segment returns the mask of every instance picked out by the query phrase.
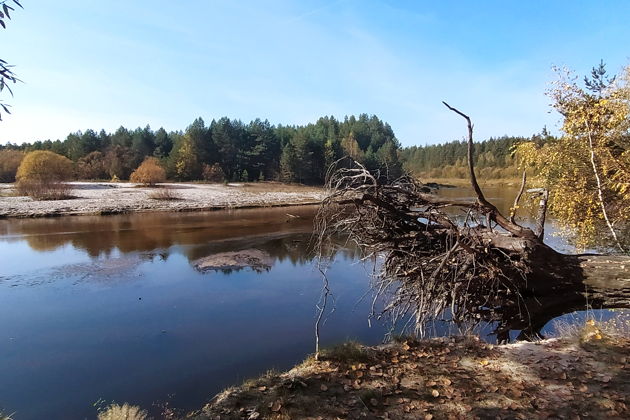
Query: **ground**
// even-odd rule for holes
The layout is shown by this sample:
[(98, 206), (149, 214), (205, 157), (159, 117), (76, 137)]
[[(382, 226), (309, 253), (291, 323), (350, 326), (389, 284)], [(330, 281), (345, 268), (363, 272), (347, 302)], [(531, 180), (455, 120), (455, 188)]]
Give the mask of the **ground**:
[(0, 217), (33, 217), (88, 214), (112, 214), (133, 212), (211, 210), (221, 208), (265, 207), (269, 206), (319, 203), (323, 198), (324, 192), (321, 188), (309, 187), (301, 185), (270, 182), (217, 184), (187, 183), (162, 184), (158, 187), (151, 188), (132, 183), (90, 182), (73, 182), (70, 200), (38, 201), (22, 196), (15, 196), (12, 184), (0, 184)]
[(193, 419), (483, 419), (573, 419), (592, 418), (620, 419), (629, 417), (628, 397), (630, 390), (630, 338), (593, 335), (585, 339), (565, 338), (497, 346), (485, 343), (473, 337), (444, 338), (422, 341), (408, 340), (380, 347), (365, 347), (351, 343), (325, 352), (320, 361), (310, 359), (287, 373), (265, 375), (219, 394), (201, 410), (191, 413), (187, 417)]

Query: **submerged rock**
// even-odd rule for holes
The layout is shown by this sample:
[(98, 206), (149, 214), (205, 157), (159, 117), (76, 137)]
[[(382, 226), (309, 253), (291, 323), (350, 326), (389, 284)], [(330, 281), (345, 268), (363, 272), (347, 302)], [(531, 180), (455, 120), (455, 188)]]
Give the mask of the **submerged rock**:
[(238, 270), (249, 267), (258, 272), (267, 271), (273, 266), (273, 258), (267, 253), (258, 249), (245, 249), (243, 250), (219, 253), (208, 256), (197, 260), (192, 263), (194, 268), (202, 272), (213, 270), (220, 270), (225, 271)]

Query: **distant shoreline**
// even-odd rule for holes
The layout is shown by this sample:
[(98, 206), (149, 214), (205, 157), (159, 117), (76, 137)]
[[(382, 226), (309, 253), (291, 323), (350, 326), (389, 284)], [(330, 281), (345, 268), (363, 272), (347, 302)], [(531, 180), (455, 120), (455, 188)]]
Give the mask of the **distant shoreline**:
[[(0, 184), (0, 219), (52, 217), (80, 215), (109, 215), (148, 212), (185, 212), (243, 208), (256, 208), (319, 204), (324, 199), (324, 189), (317, 187), (312, 187), (296, 184), (287, 184), (272, 182), (215, 184), (189, 183), (168, 183), (152, 188), (132, 183), (90, 182), (72, 182), (72, 198), (67, 200), (37, 201), (30, 198), (14, 194), (13, 184)], [(169, 191), (170, 199), (150, 198), (159, 194), (165, 190)]]
[[(432, 177), (416, 176), (422, 183), (427, 184), (435, 183), (433, 184), (461, 187), (470, 187), (470, 178), (448, 178)], [(478, 181), (481, 187), (500, 186), (506, 185), (511, 186), (520, 186), (522, 180), (518, 178), (490, 178), (486, 179), (482, 178), (478, 178)]]

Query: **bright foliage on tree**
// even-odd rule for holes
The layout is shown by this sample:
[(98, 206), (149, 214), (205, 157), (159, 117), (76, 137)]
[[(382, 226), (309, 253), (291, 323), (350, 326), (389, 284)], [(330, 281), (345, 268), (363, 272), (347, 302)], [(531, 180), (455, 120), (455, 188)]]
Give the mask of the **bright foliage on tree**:
[(603, 63), (594, 68), (590, 78), (585, 78), (585, 87), (580, 86), (571, 72), (565, 69), (557, 69), (558, 78), (548, 92), (553, 106), (563, 117), (562, 131), (565, 135), (541, 145), (526, 142), (518, 146), (517, 153), (536, 176), (536, 181), (551, 192), (549, 209), (563, 225), (566, 231), (574, 234), (578, 245), (584, 248), (601, 242), (602, 237), (607, 237), (614, 246), (627, 250), (628, 230), (630, 219), (630, 67), (626, 68), (620, 78), (607, 78)]

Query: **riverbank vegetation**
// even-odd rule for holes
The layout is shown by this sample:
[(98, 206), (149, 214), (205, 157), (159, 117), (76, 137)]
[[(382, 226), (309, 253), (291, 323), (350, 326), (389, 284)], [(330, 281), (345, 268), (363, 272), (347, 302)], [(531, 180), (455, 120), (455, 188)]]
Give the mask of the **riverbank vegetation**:
[[(424, 146), (413, 146), (401, 149), (399, 153), (401, 161), (405, 170), (422, 180), (453, 179), (467, 181), (469, 177), (467, 163), (467, 142), (463, 140)], [(526, 137), (505, 136), (476, 142), (473, 154), (479, 180), (509, 180), (520, 179), (522, 171), (519, 166), (519, 159), (514, 152), (517, 145), (525, 142), (542, 145), (556, 138), (543, 129), (541, 133)]]
[(68, 198), (70, 194), (70, 186), (64, 182), (70, 180), (73, 175), (73, 166), (71, 161), (65, 157), (49, 151), (43, 151), (39, 150), (26, 154), (17, 170), (16, 177), (16, 189), (20, 194), (27, 195), (38, 200), (54, 200)]
[(128, 180), (133, 171), (147, 158), (155, 158), (164, 169), (168, 179), (179, 181), (203, 180), (211, 182), (234, 181), (260, 181), (269, 180), (323, 185), (327, 169), (332, 163), (345, 156), (358, 160), (381, 178), (393, 179), (401, 175), (402, 168), (398, 158), (399, 143), (391, 127), (377, 117), (362, 114), (358, 117), (351, 116), (339, 121), (332, 117), (321, 117), (317, 122), (301, 126), (274, 125), (259, 119), (247, 123), (226, 117), (211, 121), (209, 126), (199, 117), (184, 131), (168, 132), (162, 128), (155, 131), (148, 126), (131, 130), (121, 127), (114, 132), (89, 130), (69, 134), (64, 140), (50, 140), (14, 145), (0, 146), (0, 174), (4, 182), (13, 182), (12, 170), (21, 153), (42, 150), (50, 151), (66, 157), (74, 162), (78, 180), (111, 179)]

